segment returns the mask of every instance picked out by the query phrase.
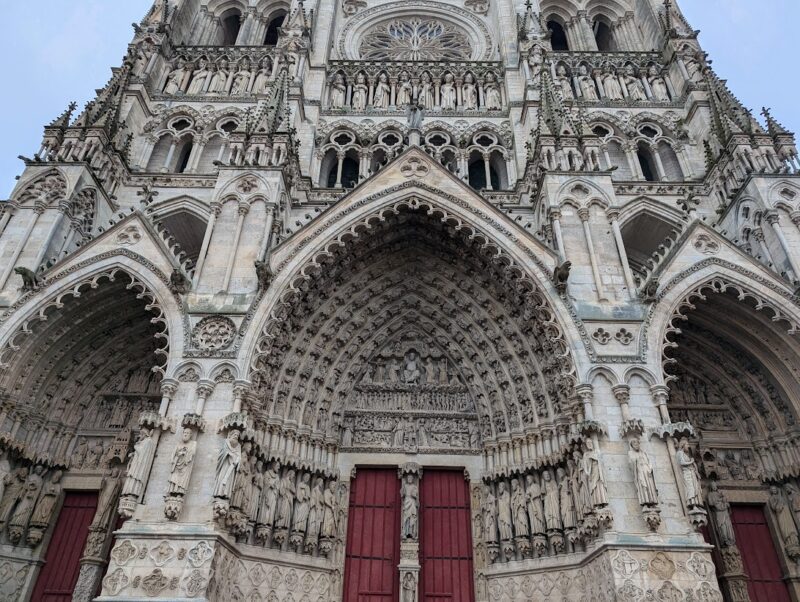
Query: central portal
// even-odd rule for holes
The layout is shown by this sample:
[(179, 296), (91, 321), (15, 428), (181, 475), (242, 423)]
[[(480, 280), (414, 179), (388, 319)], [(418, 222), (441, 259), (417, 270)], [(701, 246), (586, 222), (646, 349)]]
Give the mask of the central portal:
[[(401, 496), (402, 485), (397, 469), (359, 468), (351, 488), (344, 582), (344, 602), (474, 602), (473, 570), (469, 488), (463, 470), (425, 470), (419, 481), (418, 513), (419, 527), (419, 578), (412, 582), (400, 572), (402, 535), (401, 524), (406, 517)], [(402, 548), (408, 549), (408, 541)]]

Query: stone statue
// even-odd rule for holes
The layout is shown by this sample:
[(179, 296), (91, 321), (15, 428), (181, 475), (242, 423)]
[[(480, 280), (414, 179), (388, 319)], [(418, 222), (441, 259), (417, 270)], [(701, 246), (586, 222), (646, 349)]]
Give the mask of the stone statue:
[(267, 90), (272, 77), (273, 65), (271, 59), (268, 57), (264, 57), (259, 64), (259, 69), (257, 72), (251, 88), (252, 94), (264, 94)]
[(625, 67), (622, 78), (625, 84), (628, 94), (628, 98), (634, 101), (646, 101), (647, 98), (643, 83), (640, 78), (636, 75), (634, 67), (632, 64), (628, 63)]
[(624, 97), (621, 85), (615, 69), (610, 66), (606, 66), (601, 79), (606, 98), (610, 100), (623, 100)]
[(487, 110), (500, 110), (502, 107), (502, 98), (496, 76), (490, 71), (485, 78), (484, 90), (485, 96), (485, 105)]
[(658, 493), (655, 482), (652, 465), (648, 456), (641, 448), (641, 443), (639, 438), (634, 438), (629, 442), (630, 448), (628, 454), (629, 460), (633, 468), (634, 480), (640, 505), (645, 506), (654, 506), (658, 504)]
[(306, 534), (306, 546), (314, 545), (321, 532), (321, 526), (324, 514), (324, 480), (321, 478), (317, 478), (313, 488), (311, 490), (309, 502), (309, 510)]
[(346, 104), (346, 95), (347, 89), (344, 77), (341, 72), (337, 72), (333, 77), (330, 83), (330, 107), (336, 109), (344, 108)]
[(204, 59), (200, 59), (197, 64), (197, 68), (193, 73), (191, 82), (187, 92), (188, 95), (198, 95), (203, 93), (210, 73), (208, 69), (208, 62)]
[(561, 64), (557, 68), (556, 72), (555, 85), (556, 89), (561, 92), (561, 98), (566, 101), (570, 100), (574, 100), (575, 96), (573, 91), (572, 84), (565, 65)]
[(332, 539), (336, 537), (338, 527), (337, 523), (338, 503), (335, 490), (336, 486), (336, 481), (330, 481), (327, 488), (324, 493), (323, 500), (323, 514), (321, 526), (321, 537)]
[(529, 474), (526, 478), (527, 483), (526, 492), (527, 510), (532, 533), (537, 534), (541, 534), (546, 533), (546, 527), (544, 519), (544, 512), (541, 488), (535, 474)]
[(660, 71), (657, 66), (653, 64), (648, 68), (648, 80), (655, 101), (669, 102), (671, 100), (667, 86), (664, 78), (660, 75)]
[(216, 474), (215, 483), (213, 491), (213, 497), (224, 499), (230, 499), (236, 473), (242, 460), (242, 455), (241, 444), (239, 443), (240, 433), (238, 430), (230, 430), (218, 455), (216, 469)]
[(497, 542), (498, 529), (497, 526), (497, 501), (492, 491), (491, 487), (487, 485), (485, 488), (485, 493), (482, 508), (484, 533), (487, 543), (493, 543)]
[(23, 533), (27, 527), (43, 486), (43, 480), (42, 475), (44, 471), (44, 467), (38, 464), (28, 476), (25, 482), (19, 502), (11, 515), (8, 523), (9, 535), (10, 540), (15, 544), (19, 542)]
[(174, 95), (182, 92), (183, 81), (186, 75), (186, 63), (182, 58), (178, 58), (175, 68), (169, 73), (164, 89), (164, 93), (168, 95)]
[(566, 472), (563, 468), (558, 468), (557, 472), (559, 484), (559, 496), (562, 524), (564, 529), (574, 529), (577, 525), (577, 515), (575, 505), (575, 501), (572, 493), (571, 484)]
[(686, 503), (689, 508), (698, 507), (702, 506), (702, 493), (699, 473), (695, 461), (690, 452), (688, 440), (684, 438), (680, 441), (676, 456), (677, 462), (680, 467), (685, 489), (686, 499)]
[(208, 88), (208, 92), (212, 94), (228, 94), (228, 80), (230, 75), (229, 68), (229, 64), (227, 60), (223, 59), (219, 63), (216, 71), (211, 78), (211, 82)]
[(239, 68), (233, 79), (231, 91), (231, 95), (240, 96), (248, 93), (252, 76), (250, 69), (250, 62), (246, 58), (239, 67)]
[(250, 473), (250, 454), (252, 447), (252, 443), (248, 441), (241, 445), (241, 455), (239, 465), (233, 480), (234, 481), (232, 491), (230, 498), (230, 507), (240, 509), (243, 513), (246, 511), (249, 501), (249, 488), (252, 481), (252, 476)]
[(388, 77), (385, 73), (381, 73), (378, 78), (373, 94), (373, 106), (377, 109), (388, 109), (391, 99), (391, 89), (388, 82)]
[(414, 475), (408, 474), (405, 478), (401, 490), (402, 505), (401, 526), (401, 536), (403, 540), (410, 539), (417, 540), (418, 536), (419, 492)]
[(734, 546), (736, 542), (735, 535), (730, 514), (730, 506), (724, 494), (718, 489), (718, 485), (716, 481), (711, 481), (710, 486), (710, 490), (707, 496), (707, 502), (713, 513), (716, 530), (720, 547), (727, 547)]
[(12, 473), (6, 476), (4, 480), (5, 489), (0, 510), (0, 528), (8, 521), (16, 505), (22, 497), (27, 479), (29, 474), (29, 469), (24, 466), (18, 468)]
[(608, 505), (608, 494), (602, 469), (597, 452), (594, 448), (594, 444), (591, 439), (587, 439), (581, 464), (581, 468), (588, 487), (588, 496), (592, 507), (600, 507)]
[(122, 492), (122, 496), (128, 496), (139, 499), (144, 491), (145, 486), (155, 452), (155, 443), (152, 429), (146, 428), (142, 428), (139, 434), (138, 440), (134, 447), (134, 451), (129, 456), (129, 460), (126, 477)]
[(584, 101), (595, 101), (599, 100), (596, 85), (585, 64), (581, 64), (579, 68), (578, 80), (582, 95)]
[(474, 78), (471, 73), (467, 73), (464, 79), (464, 83), (462, 86), (462, 93), (463, 105), (465, 110), (477, 110), (478, 106), (478, 101), (477, 88), (475, 84)]
[(418, 130), (422, 127), (422, 123), (424, 118), (424, 109), (422, 105), (414, 102), (406, 103), (406, 114), (409, 130)]
[(273, 462), (267, 469), (263, 476), (263, 487), (257, 517), (257, 524), (269, 526), (272, 526), (277, 503), (279, 476), (279, 467), (277, 462)]
[(357, 111), (362, 111), (366, 109), (368, 98), (368, 88), (365, 74), (359, 72), (356, 77), (356, 82), (353, 87), (352, 96), (352, 108)]
[(49, 526), (54, 514), (62, 488), (61, 481), (63, 474), (61, 470), (55, 470), (50, 476), (50, 480), (42, 487), (41, 496), (36, 504), (30, 519), (30, 529), (28, 535), (27, 540), (30, 545), (38, 545), (41, 541), (44, 532)]
[(400, 73), (399, 82), (396, 93), (396, 106), (403, 107), (411, 104), (413, 95), (413, 85), (411, 82), (408, 72), (404, 70)]
[(305, 534), (310, 511), (310, 500), (311, 496), (310, 481), (311, 475), (308, 473), (304, 473), (296, 489), (296, 493), (293, 518), (292, 531)]
[(109, 476), (104, 477), (99, 491), (97, 508), (90, 527), (101, 528), (106, 528), (110, 525), (112, 517), (117, 506), (117, 502), (122, 486), (121, 472), (119, 467), (115, 466), (111, 469)]
[(8, 454), (5, 452), (0, 453), (0, 501), (1, 501), (5, 492), (6, 480), (10, 477), (11, 473), (11, 465), (8, 458)]
[(419, 384), (419, 382), (421, 375), (419, 367), (419, 360), (415, 351), (410, 351), (405, 359), (405, 366), (403, 370), (403, 382), (406, 384)]
[(527, 505), (526, 494), (518, 479), (513, 479), (511, 483), (512, 494), (511, 495), (511, 501), (514, 531), (517, 537), (528, 536), (530, 535), (527, 512)]
[(784, 487), (792, 511), (798, 521), (798, 524), (800, 524), (800, 493), (795, 485), (788, 483)]
[(497, 525), (501, 541), (508, 541), (513, 539), (513, 523), (511, 502), (511, 498), (504, 481), (500, 481), (498, 485), (497, 504), (498, 509), (497, 514)]
[(453, 76), (450, 72), (444, 75), (444, 81), (441, 85), (440, 90), (441, 110), (455, 110), (457, 105), (457, 95)]
[(435, 105), (435, 100), (433, 84), (430, 74), (427, 72), (423, 72), (418, 93), (418, 104), (425, 109), (433, 109)]
[(401, 602), (417, 602), (417, 580), (413, 572), (406, 572), (403, 577), (402, 586), (402, 598)]
[(777, 529), (786, 546), (787, 552), (790, 556), (796, 556), (800, 548), (800, 542), (796, 526), (790, 510), (778, 487), (773, 484), (770, 488), (770, 495), (768, 504), (773, 513), (776, 523)]
[(295, 484), (295, 478), (296, 474), (294, 470), (289, 469), (284, 474), (278, 485), (278, 497), (277, 506), (274, 524), (276, 529), (289, 529), (291, 525), (292, 512), (296, 489)]
[(41, 285), (41, 279), (36, 274), (36, 273), (29, 269), (24, 267), (15, 267), (14, 272), (22, 278), (23, 282), (22, 291), (25, 292), (36, 291)]
[(549, 469), (545, 469), (542, 474), (544, 494), (544, 511), (545, 523), (548, 531), (561, 529), (562, 525), (561, 521), (560, 498), (560, 494), (558, 485), (553, 478)]
[(196, 452), (197, 443), (193, 438), (193, 433), (192, 429), (184, 427), (182, 433), (180, 441), (174, 452), (171, 467), (171, 473), (168, 482), (168, 494), (185, 495), (188, 488), (192, 466)]

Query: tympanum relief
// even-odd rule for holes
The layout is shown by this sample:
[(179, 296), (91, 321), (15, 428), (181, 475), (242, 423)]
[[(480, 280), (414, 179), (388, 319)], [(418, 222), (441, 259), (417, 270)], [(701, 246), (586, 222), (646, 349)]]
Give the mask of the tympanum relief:
[(455, 362), (438, 347), (412, 334), (384, 349), (368, 362), (352, 393), (352, 399), (344, 415), (341, 444), (344, 449), (376, 448), (385, 451), (479, 450), (480, 444), (479, 424), (474, 403)]

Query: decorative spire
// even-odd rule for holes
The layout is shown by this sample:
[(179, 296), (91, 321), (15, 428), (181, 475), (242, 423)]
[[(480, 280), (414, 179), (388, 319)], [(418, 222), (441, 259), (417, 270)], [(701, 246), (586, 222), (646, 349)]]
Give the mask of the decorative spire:
[(63, 129), (69, 126), (72, 120), (72, 117), (77, 107), (77, 103), (73, 101), (68, 106), (66, 110), (58, 117), (54, 121), (50, 123), (48, 127), (53, 128)]
[(782, 135), (794, 135), (790, 132), (772, 116), (771, 109), (764, 107), (761, 114), (764, 116), (767, 126), (767, 130), (770, 136), (774, 137)]

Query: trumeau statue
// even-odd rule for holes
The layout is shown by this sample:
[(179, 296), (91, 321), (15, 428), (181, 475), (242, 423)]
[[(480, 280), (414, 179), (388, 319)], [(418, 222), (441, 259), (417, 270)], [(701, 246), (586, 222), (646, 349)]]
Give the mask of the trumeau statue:
[(582, 457), (581, 470), (587, 485), (591, 506), (596, 507), (600, 507), (608, 505), (608, 497), (605, 480), (597, 451), (594, 448), (594, 444), (592, 440), (588, 439), (585, 444), (585, 450)]
[(486, 485), (485, 490), (482, 508), (484, 529), (484, 533), (487, 543), (496, 543), (498, 539), (497, 514), (497, 500), (490, 486)]
[(37, 464), (27, 478), (22, 493), (21, 497), (12, 514), (8, 523), (9, 537), (13, 543), (19, 542), (24, 531), (27, 527), (43, 486), (43, 480), (42, 475), (44, 471), (44, 467)]
[(312, 476), (308, 473), (304, 473), (301, 478), (296, 490), (293, 519), (292, 527), (293, 531), (305, 534), (310, 511), (311, 495), (310, 481)]
[(526, 490), (527, 510), (532, 532), (535, 534), (541, 534), (545, 533), (547, 529), (544, 517), (543, 492), (541, 487), (535, 475), (529, 474), (526, 478), (527, 483)]
[(230, 431), (218, 455), (216, 470), (216, 478), (213, 491), (213, 496), (217, 498), (229, 499), (231, 496), (236, 472), (242, 460), (242, 453), (241, 446), (239, 442), (240, 432), (234, 429)]
[(641, 441), (637, 438), (632, 438), (629, 444), (630, 448), (628, 454), (629, 460), (633, 469), (634, 481), (639, 502), (643, 506), (654, 506), (658, 504), (658, 493), (655, 481), (653, 469), (649, 457), (641, 448)]
[(561, 521), (560, 496), (558, 484), (554, 479), (549, 469), (545, 469), (542, 474), (544, 494), (544, 511), (545, 523), (548, 530), (559, 530), (562, 526)]
[(415, 476), (411, 474), (407, 474), (404, 479), (401, 491), (402, 506), (401, 521), (401, 536), (404, 540), (409, 539), (414, 540), (418, 539), (419, 515), (419, 491)]
[(295, 470), (289, 469), (284, 474), (278, 485), (278, 496), (277, 507), (274, 524), (276, 529), (289, 529), (291, 526), (292, 510), (296, 492), (295, 477)]
[(511, 483), (512, 494), (511, 499), (512, 511), (514, 527), (514, 531), (517, 537), (529, 535), (529, 530), (527, 512), (526, 494), (524, 489), (520, 484), (519, 479), (513, 479)]
[(29, 474), (29, 469), (24, 466), (18, 468), (12, 473), (6, 476), (4, 496), (2, 500), (2, 507), (0, 507), (0, 528), (7, 523), (16, 505), (22, 497)]

